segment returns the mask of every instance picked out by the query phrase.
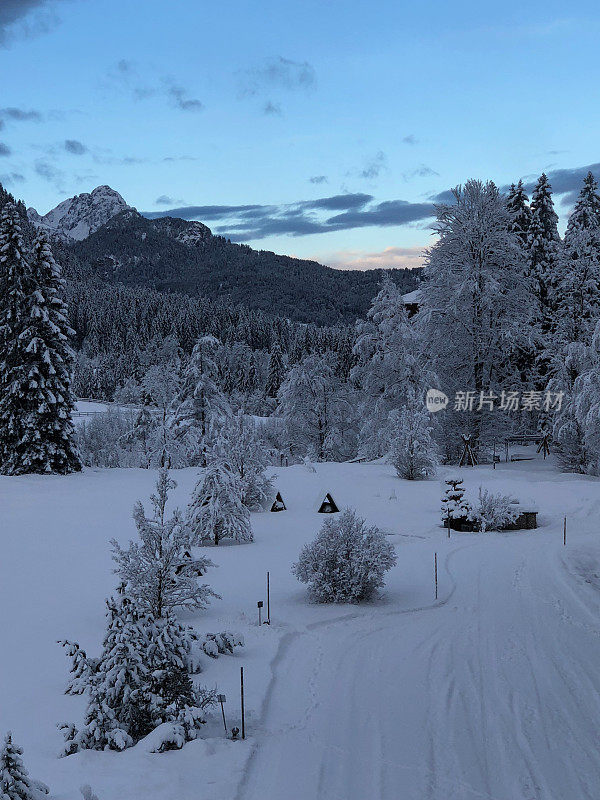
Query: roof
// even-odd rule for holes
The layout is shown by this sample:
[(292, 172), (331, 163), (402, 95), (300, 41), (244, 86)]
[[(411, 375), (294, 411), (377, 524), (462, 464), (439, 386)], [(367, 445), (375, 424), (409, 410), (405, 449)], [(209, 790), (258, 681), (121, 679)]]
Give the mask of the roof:
[(411, 304), (418, 304), (421, 299), (421, 290), (418, 288), (402, 296), (402, 299), (406, 305)]

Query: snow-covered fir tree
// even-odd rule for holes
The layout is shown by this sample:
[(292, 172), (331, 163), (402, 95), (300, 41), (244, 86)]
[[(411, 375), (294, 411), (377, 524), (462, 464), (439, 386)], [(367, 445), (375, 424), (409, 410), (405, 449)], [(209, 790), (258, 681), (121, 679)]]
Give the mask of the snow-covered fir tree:
[(408, 480), (418, 480), (423, 479), (433, 474), (439, 462), (436, 445), (432, 433), (432, 426), (431, 415), (421, 401), (413, 399), (408, 405), (398, 411), (391, 412), (390, 419), (391, 442), (390, 455), (390, 461), (394, 466), (399, 477)]
[(292, 567), (293, 574), (303, 583), (308, 584), (311, 598), (321, 603), (340, 602), (357, 603), (370, 598), (376, 590), (384, 585), (384, 575), (396, 562), (395, 550), (382, 531), (375, 526), (370, 526), (351, 509), (346, 509), (342, 514), (325, 522), (314, 540), (302, 548), (298, 560)]
[(83, 727), (79, 730), (72, 724), (61, 725), (65, 738), (64, 756), (86, 749), (102, 750), (106, 749), (121, 750), (131, 746), (152, 729), (147, 696), (145, 689), (149, 680), (149, 667), (145, 659), (148, 644), (137, 607), (124, 594), (118, 599), (107, 600), (107, 629), (103, 642), (103, 651), (99, 660), (86, 672), (88, 701)]
[(13, 742), (11, 732), (7, 732), (0, 754), (0, 800), (40, 800), (42, 793), (36, 790), (35, 786), (30, 779), (22, 760), (23, 750)]
[(80, 730), (73, 724), (59, 725), (65, 737), (64, 756), (86, 749), (104, 750), (122, 750), (131, 746), (160, 725), (172, 723), (165, 735), (165, 744), (178, 747), (196, 737), (200, 727), (205, 721), (204, 710), (215, 701), (214, 692), (193, 686), (190, 675), (195, 669), (192, 647), (195, 636), (190, 628), (181, 625), (169, 611), (161, 619), (140, 611), (121, 589), (120, 598), (107, 601), (108, 623), (100, 659), (88, 659), (77, 643), (63, 642), (73, 663), (71, 671), (78, 678), (69, 682), (68, 693), (86, 694), (88, 702), (83, 726)]
[(276, 398), (280, 387), (284, 379), (285, 371), (280, 344), (275, 344), (271, 351), (269, 363), (267, 381), (265, 389), (267, 397), (272, 398)]
[(522, 180), (519, 180), (517, 185), (512, 184), (507, 196), (506, 203), (509, 214), (509, 230), (515, 234), (519, 239), (524, 249), (526, 249), (528, 244), (529, 231), (531, 223), (531, 211), (529, 205), (529, 199), (525, 191)]
[(206, 451), (213, 425), (222, 422), (230, 412), (229, 404), (218, 384), (218, 369), (215, 360), (215, 354), (219, 343), (213, 336), (205, 336), (199, 339), (192, 352), (189, 363), (185, 369), (182, 385), (176, 401), (172, 424), (178, 436), (182, 436), (190, 433), (191, 428), (198, 433), (199, 441), (199, 463), (204, 464)]
[(469, 434), (476, 456), (480, 447), (502, 433), (502, 426), (511, 424), (509, 415), (493, 413), (489, 404), (500, 399), (502, 390), (517, 390), (520, 385), (519, 369), (511, 357), (517, 345), (530, 342), (531, 283), (526, 276), (526, 266), (518, 237), (509, 231), (509, 217), (504, 200), (494, 184), (472, 180), (454, 190), (455, 204), (439, 206), (435, 228), (440, 238), (429, 252), (421, 291), (422, 305), (419, 322), (432, 365), (439, 379), (439, 386), (454, 402), (443, 413), (440, 422), (442, 454), (446, 460), (455, 460), (460, 452), (461, 434)]
[(532, 278), (534, 294), (537, 302), (537, 315), (542, 334), (546, 337), (552, 329), (557, 300), (557, 288), (560, 281), (561, 260), (560, 255), (560, 239), (558, 231), (558, 217), (554, 209), (550, 184), (546, 175), (542, 173), (534, 190), (531, 203), (531, 218), (527, 243), (528, 261), (528, 274)]
[(257, 432), (256, 425), (240, 412), (228, 419), (220, 429), (216, 437), (211, 456), (224, 463), (239, 479), (242, 491), (241, 497), (243, 504), (252, 510), (260, 510), (271, 491), (271, 481), (265, 471), (269, 461), (266, 445)]
[(569, 219), (563, 243), (561, 277), (557, 290), (557, 321), (555, 327), (557, 331), (557, 338), (560, 343), (568, 344), (572, 342), (589, 342), (595, 322), (600, 313), (600, 294), (598, 290), (600, 283), (600, 198), (596, 181), (590, 171), (586, 177), (574, 209)]
[(230, 538), (239, 543), (254, 541), (249, 511), (242, 501), (243, 488), (239, 478), (220, 458), (214, 458), (205, 470), (195, 488), (188, 508), (187, 519), (196, 542), (203, 544), (212, 543), (217, 546), (223, 539)]
[(111, 540), (114, 559), (117, 565), (116, 572), (124, 583), (128, 594), (134, 601), (137, 607), (151, 613), (154, 617), (159, 618), (176, 609), (195, 610), (205, 608), (211, 598), (217, 596), (208, 585), (199, 583), (198, 578), (206, 573), (213, 564), (207, 557), (192, 558), (190, 554), (192, 536), (189, 527), (177, 509), (167, 518), (166, 508), (169, 494), (177, 485), (169, 476), (167, 469), (160, 469), (155, 491), (151, 498), (154, 513), (152, 518), (148, 518), (140, 500), (135, 504), (133, 514), (139, 537), (139, 542), (130, 542), (128, 548), (122, 548), (115, 539)]
[(419, 394), (435, 381), (434, 377), (425, 371), (420, 344), (415, 326), (409, 321), (407, 311), (399, 289), (389, 276), (385, 274), (380, 290), (367, 314), (367, 320), (358, 324), (354, 354), (358, 362), (351, 371), (352, 380), (360, 389), (362, 398), (359, 409), (361, 424), (359, 442), (360, 453), (370, 458), (378, 457), (389, 451), (391, 432), (389, 414), (403, 406), (408, 398)]
[(335, 357), (329, 352), (322, 356), (314, 355), (308, 356), (292, 368), (280, 388), (278, 396), (278, 412), (285, 422), (291, 452), (295, 455), (308, 455), (315, 460), (322, 461), (327, 459), (335, 443), (332, 438), (345, 419), (349, 419), (352, 410), (347, 393), (336, 373)]
[(442, 521), (447, 525), (449, 520), (466, 520), (471, 513), (472, 507), (469, 502), (465, 499), (465, 490), (463, 480), (458, 478), (452, 478), (445, 481), (446, 487), (444, 495), (441, 500), (442, 504)]
[(14, 206), (6, 205), (0, 223), (0, 281), (2, 288), (0, 307), (0, 438), (3, 444), (2, 471), (8, 474), (41, 473), (65, 473), (80, 470), (81, 464), (74, 442), (74, 434), (71, 416), (74, 404), (71, 388), (71, 369), (74, 358), (68, 340), (73, 333), (67, 321), (65, 307), (60, 295), (63, 285), (59, 268), (54, 259), (49, 245), (43, 234), (37, 235), (29, 261), (25, 254), (18, 215)]

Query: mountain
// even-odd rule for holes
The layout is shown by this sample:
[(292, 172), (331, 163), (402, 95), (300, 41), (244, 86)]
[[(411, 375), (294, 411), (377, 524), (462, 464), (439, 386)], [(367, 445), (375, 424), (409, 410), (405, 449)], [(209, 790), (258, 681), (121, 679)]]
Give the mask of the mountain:
[[(339, 271), (315, 262), (253, 249), (246, 245), (233, 243), (223, 237), (214, 235), (204, 223), (168, 217), (148, 219), (127, 204), (119, 194), (106, 185), (67, 200), (42, 217), (30, 208), (27, 215), (33, 224), (46, 229), (81, 274), (113, 284), (144, 287), (164, 292), (176, 292), (244, 306), (300, 322), (311, 322), (325, 326), (353, 322), (364, 315), (377, 291), (382, 275), (382, 270), (356, 271)], [(392, 270), (392, 275), (404, 293), (416, 288), (420, 270)]]
[(78, 241), (84, 239), (122, 211), (131, 209), (120, 194), (107, 185), (96, 187), (91, 193), (83, 193), (62, 202), (42, 217), (33, 207), (27, 210), (28, 219), (37, 227), (45, 229), (51, 236), (67, 241)]

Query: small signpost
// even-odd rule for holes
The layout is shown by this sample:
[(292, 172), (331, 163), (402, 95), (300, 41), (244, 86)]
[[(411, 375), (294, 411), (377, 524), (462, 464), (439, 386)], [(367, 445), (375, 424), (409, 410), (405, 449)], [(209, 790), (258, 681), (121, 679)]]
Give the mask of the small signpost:
[(244, 671), (243, 667), (240, 667), (240, 679), (241, 701), (241, 725), (242, 739), (245, 739), (245, 720), (244, 697)]
[(226, 696), (223, 694), (218, 694), (217, 696), (217, 700), (220, 704), (221, 705), (222, 715), (225, 732), (226, 736), (227, 734), (227, 729), (225, 716), (224, 709), (224, 704), (226, 701)]
[(258, 614), (258, 620), (259, 628), (262, 624), (262, 615), (263, 601), (259, 601), (257, 602)]
[(271, 625), (270, 610), (270, 574), (267, 570), (266, 584), (267, 594), (267, 615), (266, 624)]

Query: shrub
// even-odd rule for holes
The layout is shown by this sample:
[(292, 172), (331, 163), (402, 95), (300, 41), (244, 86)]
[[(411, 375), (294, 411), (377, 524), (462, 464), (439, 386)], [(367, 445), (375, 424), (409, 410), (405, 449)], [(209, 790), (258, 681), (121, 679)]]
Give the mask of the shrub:
[(518, 508), (515, 504), (510, 496), (499, 493), (493, 493), (481, 487), (480, 486), (478, 500), (469, 517), (476, 522), (478, 530), (485, 532), (489, 530), (500, 530), (508, 524), (515, 521), (519, 514)]
[(384, 585), (384, 573), (396, 564), (396, 555), (393, 546), (388, 542), (381, 530), (374, 526), (368, 527), (363, 519), (357, 516), (355, 510), (347, 509), (338, 518), (326, 520), (313, 542), (304, 546), (297, 561), (292, 567), (293, 574), (302, 582), (308, 584), (311, 597), (317, 602), (347, 602), (356, 603), (370, 598), (376, 589)]

